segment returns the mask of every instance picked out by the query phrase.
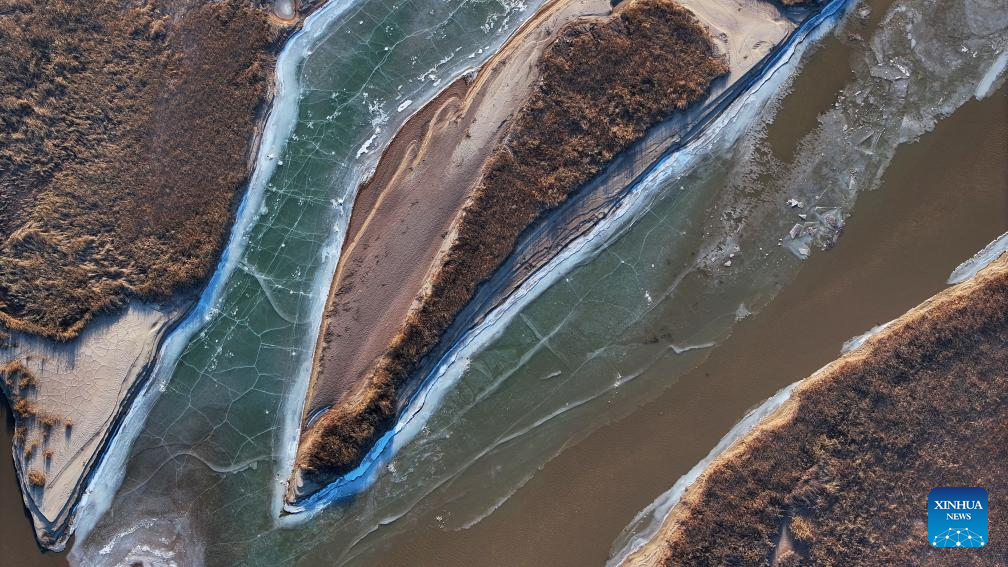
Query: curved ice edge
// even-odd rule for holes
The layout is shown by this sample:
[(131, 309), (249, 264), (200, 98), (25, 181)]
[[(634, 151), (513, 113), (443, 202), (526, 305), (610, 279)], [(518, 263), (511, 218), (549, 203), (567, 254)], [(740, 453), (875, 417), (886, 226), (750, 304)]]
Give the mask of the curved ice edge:
[(311, 495), (294, 504), (282, 503), (286, 492), (282, 490), (275, 496), (286, 514), (277, 519), (279, 525), (294, 525), (313, 517), (329, 504), (350, 498), (371, 486), (390, 459), (399, 449), (413, 439), (439, 405), (444, 396), (462, 376), (472, 356), (500, 335), (516, 313), (566, 273), (598, 250), (594, 243), (604, 244), (638, 213), (659, 183), (675, 175), (682, 177), (708, 152), (703, 150), (720, 143), (726, 145), (739, 138), (789, 74), (778, 75), (779, 71), (793, 68), (806, 48), (830, 30), (856, 0), (832, 0), (806, 20), (779, 46), (767, 56), (769, 61), (762, 75), (751, 83), (748, 90), (737, 98), (706, 128), (676, 151), (661, 158), (636, 181), (611, 213), (579, 239), (572, 242), (530, 277), (475, 327), (460, 338), (445, 354), (423, 380), (409, 400), (395, 426), (378, 439), (358, 467)]
[(278, 163), (268, 156), (281, 154), (296, 124), (299, 93), (298, 71), (312, 44), (331, 22), (357, 5), (357, 1), (339, 2), (334, 0), (326, 3), (306, 18), (301, 28), (290, 37), (278, 55), (274, 69), (275, 91), (268, 117), (263, 127), (251, 178), (239, 204), (226, 246), (212, 276), (196, 303), (184, 317), (163, 339), (157, 350), (155, 365), (115, 430), (109, 436), (108, 444), (72, 513), (65, 531), (64, 542), (71, 532), (77, 532), (75, 548), (80, 545), (108, 509), (125, 473), (127, 456), (159, 394), (165, 390), (180, 355), (191, 338), (211, 319), (226, 284), (235, 270), (248, 243), (248, 234), (260, 214), (268, 183)]
[(891, 321), (874, 326), (869, 330), (846, 341), (842, 345), (841, 350), (841, 354), (846, 354), (860, 348), (869, 339), (885, 329), (893, 322)]
[(948, 284), (958, 284), (971, 278), (988, 265), (999, 257), (1008, 250), (1008, 232), (1006, 232), (983, 248), (972, 257), (962, 263), (952, 272), (947, 281)]
[(614, 567), (620, 565), (631, 555), (643, 547), (655, 537), (670, 512), (681, 499), (687, 488), (691, 486), (708, 467), (711, 462), (737, 441), (747, 435), (753, 428), (778, 409), (786, 401), (790, 398), (792, 392), (802, 381), (800, 380), (782, 389), (754, 409), (750, 410), (717, 444), (707, 455), (684, 475), (667, 491), (638, 513), (615, 541), (606, 567)]

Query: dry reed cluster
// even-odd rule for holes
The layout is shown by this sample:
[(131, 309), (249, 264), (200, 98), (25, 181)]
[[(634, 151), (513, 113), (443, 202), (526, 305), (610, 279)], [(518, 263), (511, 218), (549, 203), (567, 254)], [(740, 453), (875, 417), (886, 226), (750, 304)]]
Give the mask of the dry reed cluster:
[[(1008, 561), (1005, 497), (1008, 491), (1008, 347), (1008, 269), (997, 272), (969, 285), (967, 293), (943, 293), (918, 308), (919, 313), (886, 330), (877, 342), (842, 358), (837, 365), (797, 392), (785, 417), (751, 435), (741, 448), (713, 466), (676, 512), (676, 527), (665, 542), (665, 565), (763, 565), (776, 555), (779, 565), (948, 565), (948, 550), (930, 548), (927, 541), (927, 493), (936, 486), (982, 486), (990, 492), (990, 544), (980, 552), (956, 554), (957, 565), (1002, 565)], [(777, 550), (777, 542), (786, 526), (794, 543), (793, 548)]]

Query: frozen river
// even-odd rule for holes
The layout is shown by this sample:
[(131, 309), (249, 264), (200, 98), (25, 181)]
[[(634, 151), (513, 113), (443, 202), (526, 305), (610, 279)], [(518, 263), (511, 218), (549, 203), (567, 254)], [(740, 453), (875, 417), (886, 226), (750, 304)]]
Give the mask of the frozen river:
[[(72, 562), (90, 566), (166, 559), (184, 565), (276, 564), (296, 559), (372, 562), (389, 545), (423, 546), (409, 535), (417, 526), (450, 534), (480, 524), (535, 476), (542, 466), (601, 426), (628, 416), (642, 404), (675, 389), (676, 380), (709, 356), (739, 322), (759, 310), (795, 277), (804, 257), (833, 243), (861, 191), (877, 187), (898, 145), (915, 139), (977, 94), (998, 97), (1008, 15), (996, 2), (906, 0), (865, 2), (807, 59), (810, 72), (841, 74), (831, 92), (803, 94), (801, 72), (794, 87), (808, 103), (792, 109), (791, 96), (776, 104), (798, 68), (800, 52), (728, 136), (711, 142), (689, 167), (653, 179), (631, 215), (524, 301), (513, 305), (489, 339), (438, 370), (448, 376), (413, 433), (384, 461), (372, 485), (355, 498), (326, 507), (306, 523), (278, 522), (276, 485), (287, 473), (290, 425), (303, 393), (298, 387), (310, 361), (322, 305), (356, 187), (400, 123), (453, 78), (484, 60), (537, 6), (456, 0), (426, 4), (367, 2), (327, 7), (287, 49), (293, 66), (283, 80), (289, 96), (267, 135), (257, 177), (244, 211), (249, 230), (237, 232), (215, 292), (206, 297), (205, 313), (158, 380), (147, 419), (136, 421), (136, 441), (122, 456), (122, 486), (110, 486), (107, 513), (98, 492), (91, 497), (92, 513), (84, 515)], [(812, 116), (807, 129), (781, 133), (771, 121), (779, 107), (790, 116)], [(846, 68), (815, 65), (816, 58), (837, 57)], [(725, 415), (724, 434), (741, 415)]]

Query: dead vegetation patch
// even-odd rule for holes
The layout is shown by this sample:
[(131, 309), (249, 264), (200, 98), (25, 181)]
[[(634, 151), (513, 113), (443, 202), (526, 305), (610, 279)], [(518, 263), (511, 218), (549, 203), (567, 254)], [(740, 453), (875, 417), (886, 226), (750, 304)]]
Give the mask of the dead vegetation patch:
[(2, 390), (10, 404), (15, 424), (13, 438), (13, 446), (21, 448), (24, 461), (29, 463), (35, 456), (39, 446), (47, 447), (45, 451), (47, 464), (52, 459), (53, 451), (48, 446), (53, 430), (60, 424), (64, 424), (69, 433), (71, 420), (52, 413), (41, 411), (33, 400), (37, 396), (38, 386), (38, 376), (20, 359), (14, 358), (0, 366), (0, 380), (2, 380)]
[(932, 299), (918, 316), (889, 329), (867, 352), (848, 355), (826, 374), (795, 392), (786, 420), (756, 430), (741, 449), (711, 467), (675, 512), (675, 527), (665, 542), (664, 565), (767, 565), (784, 524), (797, 543), (795, 551), (781, 554), (779, 565), (857, 565), (866, 562), (882, 565), (948, 565), (948, 550), (931, 548), (927, 540), (927, 494), (937, 486), (981, 486), (990, 492), (990, 546), (955, 556), (960, 565), (1002, 565), (1008, 562), (1008, 524), (1005, 520), (1005, 495), (1008, 491), (1008, 427), (1008, 272), (1003, 259), (1000, 271), (977, 281), (966, 293)]
[(239, 0), (192, 2), (181, 0), (144, 0), (126, 3), (104, 0), (93, 2), (0, 0), (0, 183), (0, 326), (64, 340), (74, 337), (96, 313), (122, 307), (130, 297), (163, 298), (202, 281), (214, 267), (245, 178), (256, 118), (265, 108), (273, 49), (283, 32), (270, 26), (266, 10)]
[(488, 160), (477, 188), (464, 208), (458, 234), (426, 295), (405, 323), (392, 345), (378, 361), (365, 389), (352, 403), (345, 403), (325, 413), (305, 435), (297, 464), (311, 477), (321, 482), (355, 467), (375, 439), (393, 423), (400, 392), (425, 355), (433, 349), (461, 309), (511, 252), (519, 235), (541, 215), (564, 201), (569, 195), (599, 173), (612, 158), (641, 138), (646, 130), (703, 97), (711, 81), (728, 70), (726, 63), (716, 55), (708, 34), (691, 13), (668, 0), (641, 0), (622, 6), (610, 18), (575, 22), (562, 29), (538, 62), (541, 79), (509, 125), (504, 141)]
[(30, 486), (40, 488), (45, 486), (47, 481), (45, 473), (37, 469), (30, 469), (27, 476)]

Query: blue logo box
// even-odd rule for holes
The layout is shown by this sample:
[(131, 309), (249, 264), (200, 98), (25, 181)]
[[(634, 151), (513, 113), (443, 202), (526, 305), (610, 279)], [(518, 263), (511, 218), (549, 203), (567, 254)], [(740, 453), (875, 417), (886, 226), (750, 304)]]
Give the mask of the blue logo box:
[(928, 532), (929, 544), (935, 547), (985, 547), (988, 540), (988, 494), (985, 489), (977, 487), (940, 487), (930, 490), (928, 498)]

